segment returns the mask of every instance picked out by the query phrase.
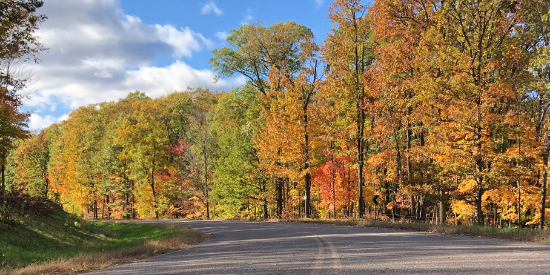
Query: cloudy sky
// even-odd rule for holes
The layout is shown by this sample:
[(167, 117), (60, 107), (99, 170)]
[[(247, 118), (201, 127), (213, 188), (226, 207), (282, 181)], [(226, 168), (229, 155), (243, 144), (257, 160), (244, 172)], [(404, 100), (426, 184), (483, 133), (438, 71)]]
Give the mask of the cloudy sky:
[(33, 79), (27, 90), (32, 97), (25, 102), (24, 110), (32, 112), (29, 128), (41, 129), (53, 123), (66, 119), (71, 111), (80, 106), (106, 101), (113, 101), (124, 97), (130, 92), (139, 90), (154, 98), (191, 87), (203, 86), (222, 91), (227, 91), (244, 82), (244, 78), (224, 79), (215, 83), (208, 63), (212, 50), (226, 45), (225, 38), (231, 29), (235, 29), (243, 24), (261, 22), (265, 25), (292, 20), (311, 28), (319, 41), (323, 40), (332, 25), (327, 16), (331, 0), (198, 0), (46, 0), (40, 12), (49, 18), (41, 25), (38, 35), (48, 50), (40, 54), (40, 63), (26, 66), (32, 71)]

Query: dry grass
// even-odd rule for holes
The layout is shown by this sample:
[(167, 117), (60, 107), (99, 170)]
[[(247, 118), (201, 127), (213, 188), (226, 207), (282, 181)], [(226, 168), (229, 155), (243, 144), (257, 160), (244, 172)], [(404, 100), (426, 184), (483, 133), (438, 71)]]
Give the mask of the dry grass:
[(470, 226), (460, 225), (458, 226), (445, 224), (443, 225), (437, 225), (428, 223), (410, 222), (377, 221), (365, 219), (320, 220), (309, 219), (298, 219), (294, 220), (283, 220), (289, 222), (328, 224), (368, 227), (387, 228), (405, 230), (420, 231), (436, 233), (475, 236), (515, 240), (529, 242), (550, 243), (550, 231), (526, 228), (522, 229), (513, 228), (509, 227), (505, 228), (498, 228), (487, 226)]
[(176, 228), (182, 232), (180, 235), (168, 239), (151, 241), (142, 244), (112, 252), (103, 253), (81, 254), (77, 257), (30, 265), (20, 269), (0, 272), (0, 275), (15, 274), (22, 275), (45, 274), (76, 274), (100, 268), (104, 268), (113, 265), (128, 262), (133, 260), (140, 259), (181, 249), (189, 245), (196, 244), (206, 239), (207, 237), (206, 233), (198, 230), (186, 228)]

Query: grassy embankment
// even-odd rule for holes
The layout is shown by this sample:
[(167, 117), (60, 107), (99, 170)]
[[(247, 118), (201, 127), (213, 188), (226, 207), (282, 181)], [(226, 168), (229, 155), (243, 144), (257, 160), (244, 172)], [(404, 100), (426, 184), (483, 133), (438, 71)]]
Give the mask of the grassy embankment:
[(388, 228), (404, 230), (419, 231), (447, 234), (451, 234), (488, 237), (493, 238), (508, 239), (529, 242), (533, 242), (550, 243), (550, 231), (537, 229), (525, 228), (520, 229), (512, 227), (499, 228), (488, 226), (460, 225), (451, 225), (447, 224), (439, 225), (429, 223), (413, 222), (403, 222), (377, 221), (365, 219), (345, 219), (327, 220), (305, 219), (284, 220), (290, 222), (329, 224), (353, 226)]
[(0, 209), (0, 275), (9, 274), (73, 274), (98, 268), (183, 248), (185, 245), (198, 243), (207, 237), (204, 233), (196, 230), (181, 228), (172, 228), (160, 227), (144, 224), (100, 222), (88, 222), (62, 211), (60, 207), (46, 200), (33, 198), (17, 195), (18, 198), (8, 198), (7, 207)]

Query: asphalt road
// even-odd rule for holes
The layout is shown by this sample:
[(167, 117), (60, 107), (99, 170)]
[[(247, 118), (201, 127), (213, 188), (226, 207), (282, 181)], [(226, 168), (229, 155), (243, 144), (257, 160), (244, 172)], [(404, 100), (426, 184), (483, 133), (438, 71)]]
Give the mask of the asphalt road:
[(211, 234), (211, 238), (204, 243), (175, 252), (135, 262), (97, 271), (89, 274), (320, 274), (550, 274), (550, 245), (485, 238), (383, 229), (327, 225), (265, 222), (205, 221), (149, 221), (153, 223), (175, 224), (199, 229)]

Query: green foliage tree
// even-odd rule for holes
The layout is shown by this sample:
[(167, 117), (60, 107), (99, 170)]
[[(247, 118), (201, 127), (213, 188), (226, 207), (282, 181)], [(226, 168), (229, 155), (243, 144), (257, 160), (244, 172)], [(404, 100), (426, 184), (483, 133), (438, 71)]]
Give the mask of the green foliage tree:
[(192, 108), (188, 116), (189, 122), (189, 130), (188, 139), (191, 145), (190, 149), (192, 153), (192, 166), (194, 167), (193, 178), (196, 185), (201, 194), (198, 197), (202, 202), (206, 208), (206, 219), (210, 218), (210, 195), (212, 187), (215, 160), (218, 152), (217, 143), (217, 130), (214, 126), (215, 109), (219, 96), (217, 92), (202, 88), (198, 88), (193, 91), (190, 91)]
[(365, 86), (364, 75), (374, 60), (372, 32), (370, 19), (366, 12), (366, 7), (357, 0), (343, 0), (341, 1), (334, 1), (331, 7), (329, 16), (334, 25), (332, 32), (328, 35), (322, 51), (324, 60), (328, 68), (324, 91), (329, 94), (324, 97), (338, 105), (336, 109), (344, 110), (343, 114), (347, 121), (349, 137), (353, 139), (355, 150), (357, 170), (358, 206), (358, 213), (361, 218), (365, 212), (365, 202), (363, 197), (365, 156), (368, 150), (367, 135), (369, 124), (373, 121), (372, 106), (373, 96), (369, 92), (369, 88)]
[(14, 189), (24, 190), (24, 192), (32, 196), (47, 197), (49, 189), (48, 167), (50, 160), (50, 154), (49, 152), (50, 142), (47, 138), (48, 132), (46, 128), (45, 130), (36, 135), (31, 136), (29, 139), (19, 140), (15, 150), (13, 152), (13, 157), (17, 165), (13, 172), (15, 176), (13, 182), (18, 183), (13, 186)]
[(302, 25), (297, 24), (293, 21), (289, 21), (284, 23), (277, 23), (267, 27), (257, 24), (244, 24), (238, 29), (232, 29), (229, 36), (226, 39), (231, 47), (223, 47), (222, 49), (213, 51), (214, 56), (210, 60), (211, 68), (216, 72), (218, 77), (231, 77), (237, 74), (246, 77), (248, 82), (252, 85), (262, 94), (267, 94), (268, 85), (267, 80), (271, 67), (288, 71), (291, 76), (300, 70), (305, 58), (301, 53), (311, 42), (312, 33), (310, 29)]
[[(211, 68), (220, 76), (229, 77), (239, 74), (247, 78), (248, 83), (254, 87), (260, 94), (267, 96), (272, 91), (279, 93), (286, 89), (283, 84), (293, 83), (297, 75), (305, 68), (304, 63), (311, 59), (312, 47), (316, 48), (311, 30), (290, 20), (284, 23), (277, 23), (267, 27), (260, 25), (244, 25), (237, 30), (232, 30), (230, 35), (227, 39), (232, 48), (225, 47), (219, 50), (213, 50), (214, 57), (210, 59)], [(283, 198), (284, 180), (282, 175), (272, 175), (275, 180), (277, 207), (277, 215), (281, 218), (284, 205)], [(263, 105), (266, 110), (270, 108), (268, 100), (264, 100)], [(309, 171), (308, 163), (306, 159), (303, 169)], [(268, 79), (271, 73), (273, 77), (275, 72), (281, 76)], [(310, 179), (309, 172), (307, 172), (305, 177)], [(309, 102), (304, 96), (302, 102)], [(314, 90), (308, 89), (312, 94)], [(271, 169), (273, 171), (282, 169)], [(275, 162), (277, 166), (280, 162)], [(266, 148), (257, 148), (261, 150)]]
[(266, 178), (259, 166), (256, 146), (253, 139), (262, 125), (262, 120), (260, 113), (262, 103), (256, 91), (250, 87), (244, 86), (221, 96), (216, 107), (214, 124), (218, 134), (217, 145), (219, 151), (215, 167), (215, 186), (212, 193), (213, 200), (220, 206), (217, 211), (218, 215), (229, 217), (251, 215), (251, 208), (259, 204), (261, 208), (263, 218), (268, 219), (268, 203), (269, 191)]
[(536, 140), (540, 142), (543, 148), (541, 153), (542, 159), (542, 166), (539, 175), (539, 179), (541, 187), (539, 222), (539, 227), (544, 229), (546, 221), (548, 168), (548, 164), (550, 152), (550, 135), (547, 133), (550, 128), (550, 120), (549, 116), (550, 106), (550, 69), (548, 65), (550, 61), (550, 15), (548, 11), (550, 10), (550, 3), (547, 1), (527, 1), (522, 3), (526, 22), (525, 31), (521, 33), (524, 46), (531, 55), (529, 64), (533, 79), (525, 88), (529, 91), (528, 96), (523, 105), (525, 114), (529, 120), (533, 121), (536, 133)]
[(123, 146), (122, 154), (132, 159), (131, 166), (133, 172), (131, 175), (136, 181), (141, 182), (145, 180), (148, 184), (152, 195), (152, 212), (157, 219), (159, 216), (158, 205), (157, 186), (155, 178), (159, 171), (166, 169), (169, 158), (170, 147), (168, 134), (167, 125), (162, 122), (166, 120), (167, 113), (165, 109), (159, 108), (159, 100), (148, 100), (144, 101), (138, 100), (133, 102), (133, 109), (132, 117), (123, 120), (117, 133), (117, 137), (119, 145)]

